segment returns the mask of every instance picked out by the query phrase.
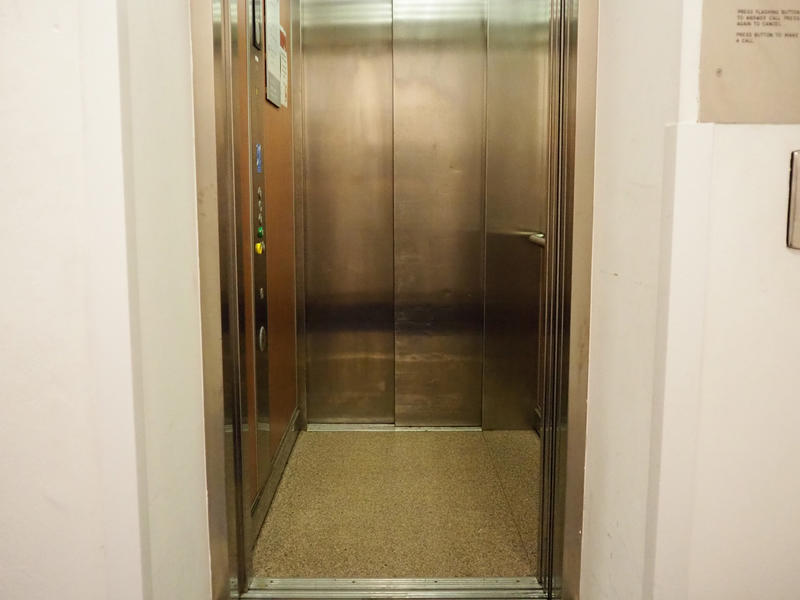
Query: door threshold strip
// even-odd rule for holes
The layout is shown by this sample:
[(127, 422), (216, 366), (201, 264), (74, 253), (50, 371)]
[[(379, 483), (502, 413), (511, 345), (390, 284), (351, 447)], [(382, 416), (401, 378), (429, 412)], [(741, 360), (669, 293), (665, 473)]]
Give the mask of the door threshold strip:
[(398, 426), (390, 424), (340, 424), (307, 424), (307, 431), (314, 432), (340, 432), (344, 431), (351, 432), (355, 431), (378, 432), (479, 432), (483, 429), (478, 426)]
[(241, 596), (242, 600), (268, 598), (330, 598), (345, 599), (368, 598), (436, 598), (447, 599), (451, 598), (478, 599), (545, 599), (546, 595), (536, 577), (525, 577), (511, 578), (495, 578), (381, 579), (325, 579), (255, 578), (252, 582), (250, 590)]

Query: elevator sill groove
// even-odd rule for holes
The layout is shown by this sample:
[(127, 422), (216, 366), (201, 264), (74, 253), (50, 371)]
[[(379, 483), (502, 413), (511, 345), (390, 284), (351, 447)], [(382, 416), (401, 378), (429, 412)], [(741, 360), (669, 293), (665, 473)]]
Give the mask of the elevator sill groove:
[(342, 424), (334, 423), (332, 424), (307, 424), (307, 431), (314, 432), (350, 432), (354, 431), (377, 432), (479, 432), (483, 429), (478, 426), (398, 426), (391, 424)]
[(250, 590), (240, 597), (244, 600), (264, 598), (331, 598), (344, 599), (367, 598), (413, 598), (515, 599), (545, 599), (546, 595), (535, 577), (507, 577), (503, 578), (460, 578), (414, 579), (303, 579), (253, 578)]

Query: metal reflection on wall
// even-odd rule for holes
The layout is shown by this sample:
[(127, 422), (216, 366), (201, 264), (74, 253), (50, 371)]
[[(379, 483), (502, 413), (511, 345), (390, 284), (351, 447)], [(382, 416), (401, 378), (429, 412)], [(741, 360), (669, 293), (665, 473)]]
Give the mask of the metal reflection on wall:
[(548, 192), (549, 114), (550, 3), (525, 0), (492, 0), (489, 5), (487, 59), (486, 260), (484, 404), (483, 425), (485, 429), (529, 429), (535, 423), (541, 400), (539, 361), (540, 306), (546, 232)]
[(402, 425), (482, 425), (486, 428), (529, 428), (541, 395), (537, 366), (541, 286), (548, 201), (550, 3), (524, 0), (456, 0), (426, 3), (413, 0), (356, 0), (349, 2), (309, 0), (303, 10), (305, 109), (304, 197), (308, 415), (310, 422), (396, 423)]
[(305, 89), (305, 252), (307, 389), (308, 419), (313, 422), (386, 423), (394, 422), (394, 391), (392, 189), (392, 55), (391, 0), (364, 0), (347, 3), (311, 0), (303, 5), (303, 42)]
[(484, 118), (485, 114), (486, 25), (485, 0), (469, 0), (425, 4), (412, 0), (394, 0), (394, 176), (395, 297), (396, 421), (399, 425), (481, 425), (481, 401), (483, 309)]

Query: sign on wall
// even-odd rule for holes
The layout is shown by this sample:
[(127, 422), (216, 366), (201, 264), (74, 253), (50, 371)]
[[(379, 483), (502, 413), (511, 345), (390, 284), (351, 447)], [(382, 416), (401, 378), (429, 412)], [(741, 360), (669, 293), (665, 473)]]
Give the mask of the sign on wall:
[(280, 11), (280, 0), (266, 0), (266, 39), (267, 43), (266, 54), (266, 94), (267, 100), (279, 107), (281, 106), (281, 38)]
[(735, 123), (800, 123), (800, 0), (705, 0), (700, 75), (700, 120), (706, 122)]

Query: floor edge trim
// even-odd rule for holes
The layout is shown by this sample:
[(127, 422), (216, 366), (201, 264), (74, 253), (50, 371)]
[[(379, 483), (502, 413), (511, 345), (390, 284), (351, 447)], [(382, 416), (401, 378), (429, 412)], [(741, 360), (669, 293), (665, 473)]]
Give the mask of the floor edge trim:
[(536, 577), (501, 577), (494, 578), (357, 579), (302, 579), (256, 578), (252, 580), (250, 590), (240, 597), (244, 599), (271, 598), (421, 598), (433, 598), (542, 599), (547, 597)]
[(319, 423), (315, 424), (309, 423), (307, 426), (307, 431), (312, 432), (351, 432), (355, 431), (376, 432), (388, 432), (390, 433), (399, 432), (481, 432), (482, 428), (478, 426), (398, 426), (391, 424), (357, 424)]

